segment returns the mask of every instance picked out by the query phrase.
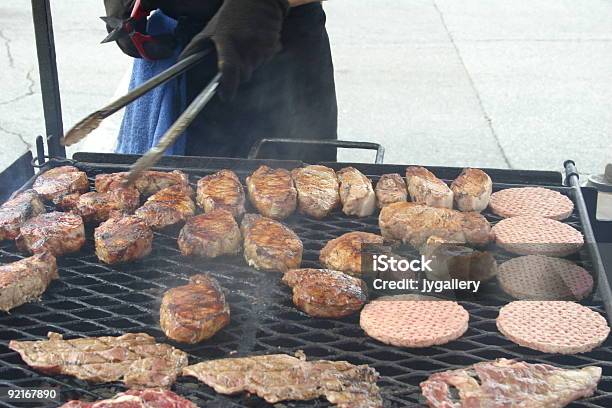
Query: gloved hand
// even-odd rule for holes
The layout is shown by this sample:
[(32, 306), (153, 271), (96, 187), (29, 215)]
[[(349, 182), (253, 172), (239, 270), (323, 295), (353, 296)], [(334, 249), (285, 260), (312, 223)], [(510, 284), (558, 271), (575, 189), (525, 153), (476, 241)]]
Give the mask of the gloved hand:
[[(115, 17), (124, 20), (129, 18), (134, 7), (135, 0), (104, 0), (107, 17)], [(122, 36), (116, 41), (121, 50), (126, 54), (135, 58), (141, 58), (141, 56), (128, 35)], [(147, 10), (156, 10), (159, 6), (159, 0), (141, 0), (142, 6)], [(146, 21), (142, 21), (140, 27), (136, 27), (137, 31), (145, 32), (146, 26)], [(114, 29), (107, 25), (106, 28), (109, 33)]]
[(283, 22), (289, 8), (288, 0), (225, 0), (223, 4), (219, 10), (203, 30), (192, 39), (179, 57), (181, 59), (207, 48), (211, 39), (217, 50), (219, 71), (223, 74), (218, 92), (222, 99), (228, 101), (234, 98), (238, 87), (241, 83), (249, 80), (254, 70), (273, 56), (281, 49), (280, 38)]

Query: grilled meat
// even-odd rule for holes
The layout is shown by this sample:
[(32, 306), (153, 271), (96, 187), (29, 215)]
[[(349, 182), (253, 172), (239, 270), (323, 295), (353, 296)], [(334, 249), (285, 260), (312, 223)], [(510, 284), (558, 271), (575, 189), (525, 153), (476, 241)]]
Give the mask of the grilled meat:
[(365, 303), (367, 299), (367, 287), (361, 279), (350, 276), (341, 272), (327, 269), (294, 269), (285, 273), (282, 281), (293, 289), (293, 301), (296, 306), (311, 316), (327, 318), (341, 318), (357, 312)]
[(158, 230), (184, 222), (195, 214), (196, 207), (192, 199), (193, 191), (190, 186), (175, 185), (161, 190), (149, 197), (142, 207), (138, 208), (135, 212), (135, 216), (143, 220), (151, 229)]
[(245, 213), (245, 195), (243, 187), (237, 175), (232, 170), (222, 170), (214, 174), (201, 178), (197, 184), (197, 192), (196, 196), (197, 204), (207, 213), (217, 209), (224, 209), (230, 211), (237, 220)]
[(259, 167), (256, 171), (246, 178), (246, 182), (250, 201), (260, 214), (273, 219), (281, 220), (289, 216), (295, 211), (297, 204), (297, 191), (295, 187), (289, 171), (285, 169), (272, 169), (264, 165)]
[[(147, 196), (151, 195), (165, 188), (176, 185), (181, 185), (187, 187), (189, 184), (188, 176), (179, 170), (175, 170), (171, 172), (153, 171), (146, 171), (135, 181), (134, 185), (142, 195)], [(95, 181), (95, 187), (98, 192), (107, 192), (122, 185), (127, 179), (128, 172), (122, 172), (118, 173), (102, 174), (96, 176)]]
[(243, 219), (241, 225), (241, 229), (244, 240), (244, 257), (248, 264), (259, 270), (276, 271), (285, 272), (290, 269), (294, 269), (299, 267), (301, 263), (303, 250), (303, 245), (299, 237), (291, 230), (281, 223), (268, 218), (253, 214), (246, 214)]
[(226, 254), (235, 255), (240, 251), (241, 243), (241, 234), (238, 225), (230, 211), (223, 209), (218, 209), (208, 213), (195, 216), (188, 220), (179, 235), (177, 243), (183, 255), (195, 255), (204, 257), (213, 258)]
[(166, 344), (156, 343), (154, 338), (144, 333), (130, 333), (117, 337), (95, 337), (64, 340), (61, 334), (50, 332), (47, 340), (33, 341), (10, 341), (9, 348), (19, 353), (26, 364), (40, 372), (50, 375), (62, 374), (95, 383), (123, 381), (127, 387), (139, 389), (153, 387), (169, 388), (183, 368), (189, 363), (186, 353)]
[(381, 236), (375, 234), (363, 232), (350, 232), (329, 241), (320, 252), (320, 262), (326, 268), (341, 271), (352, 275), (359, 276), (362, 274), (362, 246), (370, 244), (382, 244), (384, 240)]
[(315, 165), (311, 165), (305, 167), (293, 169), (291, 175), (298, 193), (298, 208), (301, 213), (316, 219), (321, 219), (325, 217), (332, 211), (339, 206), (340, 202), (338, 179), (334, 170), (325, 166)]
[(360, 217), (365, 217), (370, 215), (374, 212), (376, 205), (376, 197), (370, 180), (358, 170), (352, 167), (347, 167), (338, 171), (337, 174), (340, 184), (339, 192), (342, 205), (342, 211), (347, 215), (354, 215)]
[(456, 208), (462, 211), (471, 211), (480, 212), (487, 208), (492, 192), (492, 180), (484, 171), (472, 168), (467, 168), (452, 182), (451, 187), (454, 197)]
[(19, 234), (20, 227), (29, 219), (45, 212), (45, 207), (38, 194), (33, 190), (27, 190), (12, 198), (0, 206), (0, 241), (8, 239), (15, 239)]
[(340, 408), (382, 408), (382, 399), (377, 385), (378, 373), (367, 365), (356, 366), (344, 361), (307, 361), (283, 354), (238, 358), (232, 358), (209, 361), (189, 366), (183, 369), (183, 375), (196, 377), (219, 393), (232, 395), (242, 391), (257, 395), (272, 404), (282, 401), (295, 400), (311, 400), (322, 396)]
[(17, 247), (22, 251), (32, 253), (39, 253), (47, 251), (51, 252), (55, 256), (59, 256), (65, 254), (79, 251), (85, 243), (85, 233), (83, 219), (78, 215), (60, 212), (50, 212), (41, 214), (28, 220), (21, 226), (19, 235), (16, 239)]
[[(72, 212), (79, 214), (86, 223), (99, 223), (107, 220), (112, 216), (117, 216), (120, 214), (131, 214), (140, 204), (140, 194), (136, 188), (128, 188), (118, 187), (104, 193), (96, 192), (90, 192), (79, 196), (75, 207)], [(64, 207), (66, 206), (64, 201)]]
[(32, 188), (42, 197), (47, 200), (52, 201), (54, 204), (58, 204), (64, 196), (74, 193), (86, 193), (89, 189), (89, 182), (86, 173), (79, 171), (76, 167), (70, 166), (61, 166), (49, 170), (39, 175), (34, 182)]
[(406, 181), (408, 192), (413, 202), (434, 207), (453, 209), (453, 192), (445, 183), (428, 170), (423, 167), (415, 167), (411, 166), (406, 169)]
[(0, 310), (7, 312), (14, 308), (37, 298), (43, 294), (53, 279), (59, 278), (55, 258), (49, 251), (5, 265), (0, 266)]
[(437, 208), (410, 202), (392, 204), (382, 209), (379, 216), (379, 225), (383, 238), (397, 239), (410, 244), (416, 248), (420, 248), (431, 236), (436, 236), (448, 242), (463, 243), (478, 245), (486, 245), (492, 238), (491, 227), (485, 217), (478, 213), (472, 212), (461, 212), (444, 208)]
[(184, 343), (194, 344), (211, 337), (228, 324), (230, 320), (230, 309), (220, 286), (216, 280), (206, 275), (195, 275), (190, 278), (189, 284), (168, 290), (163, 297), (160, 310), (160, 325), (165, 334), (173, 340)]
[(545, 364), (532, 364), (502, 358), (492, 361), (477, 363), (464, 369), (452, 370), (436, 373), (420, 384), (423, 395), (430, 407), (483, 407), (492, 408), (513, 407), (536, 408), (561, 408), (575, 400), (593, 395), (601, 378), (602, 368), (593, 366), (589, 366), (578, 369), (564, 369)]
[(134, 216), (111, 218), (98, 226), (94, 231), (95, 249), (96, 254), (101, 261), (108, 264), (113, 264), (131, 261), (145, 257), (151, 252), (153, 236), (152, 230), (140, 219)]
[(407, 190), (405, 181), (399, 174), (395, 173), (393, 174), (388, 174), (382, 175), (376, 185), (375, 192), (379, 209), (391, 204), (397, 202), (403, 202), (407, 201)]
[(130, 390), (120, 393), (109, 399), (101, 400), (94, 402), (89, 402), (74, 400), (68, 402), (59, 408), (156, 408), (198, 408), (194, 403), (168, 390), (158, 389), (145, 389), (143, 390)]

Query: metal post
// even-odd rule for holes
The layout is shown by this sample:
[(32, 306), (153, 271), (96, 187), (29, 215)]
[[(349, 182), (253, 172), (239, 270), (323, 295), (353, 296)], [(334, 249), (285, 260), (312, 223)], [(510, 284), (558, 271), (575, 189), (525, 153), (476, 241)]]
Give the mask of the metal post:
[(49, 0), (32, 0), (32, 9), (39, 71), (40, 75), (41, 89), (46, 131), (48, 150), (48, 154), (52, 157), (66, 157), (65, 148), (59, 144), (60, 136), (63, 136), (63, 127), (60, 94), (59, 86), (51, 11)]

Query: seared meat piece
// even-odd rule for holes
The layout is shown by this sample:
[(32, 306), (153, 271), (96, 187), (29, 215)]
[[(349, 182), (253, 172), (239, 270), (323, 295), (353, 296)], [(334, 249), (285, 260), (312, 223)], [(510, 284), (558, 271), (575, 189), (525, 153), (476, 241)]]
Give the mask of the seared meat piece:
[(179, 235), (177, 242), (182, 254), (185, 255), (194, 255), (211, 258), (226, 254), (235, 255), (240, 251), (241, 243), (241, 234), (237, 223), (232, 215), (232, 213), (224, 209), (218, 209), (211, 212), (193, 217), (188, 220)]
[(38, 194), (33, 190), (27, 190), (12, 198), (0, 206), (0, 241), (8, 239), (15, 239), (19, 234), (20, 227), (29, 219), (45, 212), (45, 207)]
[(61, 334), (50, 332), (47, 340), (33, 341), (10, 341), (9, 348), (19, 353), (27, 365), (45, 374), (52, 375), (62, 374), (95, 383), (123, 381), (127, 387), (139, 389), (153, 387), (169, 388), (175, 381), (177, 376), (188, 363), (187, 354), (167, 344), (156, 343), (154, 338), (144, 333), (130, 333), (116, 337), (95, 337), (64, 340)]
[(340, 204), (339, 187), (338, 179), (334, 170), (325, 166), (315, 165), (311, 165), (305, 167), (293, 169), (291, 175), (298, 193), (298, 208), (301, 213), (317, 219), (321, 219), (325, 217)]
[(37, 298), (43, 294), (52, 280), (60, 277), (57, 272), (56, 259), (49, 251), (5, 265), (0, 266), (0, 310), (7, 312), (14, 308)]
[(411, 167), (406, 168), (406, 181), (408, 192), (413, 202), (434, 207), (453, 209), (453, 193), (449, 187), (441, 180), (428, 170), (423, 167)]
[(173, 340), (184, 343), (194, 344), (206, 339), (210, 338), (230, 322), (230, 309), (220, 286), (216, 280), (206, 275), (199, 274), (191, 277), (189, 284), (168, 290), (163, 297), (160, 310), (160, 325), (165, 334)]
[(402, 176), (396, 173), (388, 174), (382, 175), (376, 185), (375, 192), (379, 209), (391, 204), (397, 202), (403, 202), (407, 201), (407, 191), (406, 184)]
[(153, 236), (152, 230), (140, 219), (134, 216), (111, 218), (103, 223), (95, 229), (94, 234), (96, 254), (101, 261), (108, 264), (113, 264), (131, 261), (145, 257), (151, 252)]
[(382, 408), (382, 399), (377, 385), (378, 373), (367, 365), (356, 366), (344, 361), (307, 361), (283, 354), (238, 358), (229, 358), (204, 362), (184, 368), (183, 375), (196, 377), (219, 393), (232, 395), (242, 391), (257, 395), (272, 404), (282, 401), (295, 400), (309, 400), (324, 397), (330, 402), (340, 408)]
[(492, 361), (477, 363), (464, 369), (452, 370), (436, 373), (420, 384), (423, 395), (430, 407), (483, 407), (492, 408), (513, 407), (536, 408), (561, 408), (578, 399), (593, 395), (601, 378), (602, 371), (601, 367), (589, 366), (578, 369), (564, 369), (545, 364), (532, 364), (524, 362), (502, 359)]
[(358, 170), (352, 167), (348, 167), (340, 170), (337, 174), (340, 184), (339, 192), (342, 205), (342, 211), (347, 215), (354, 215), (360, 217), (365, 217), (370, 215), (374, 212), (376, 205), (376, 197), (370, 180)]
[(282, 281), (293, 289), (293, 301), (296, 306), (311, 316), (327, 318), (341, 318), (357, 312), (365, 303), (367, 299), (367, 287), (361, 279), (350, 276), (341, 272), (327, 269), (293, 269), (284, 274)]
[(457, 209), (464, 211), (471, 211), (480, 212), (487, 208), (492, 192), (492, 180), (484, 171), (472, 168), (465, 168), (462, 172), (451, 184), (451, 189), (454, 195), (454, 201)]
[(444, 208), (437, 208), (410, 202), (392, 204), (382, 209), (379, 216), (379, 225), (384, 238), (397, 239), (410, 244), (416, 248), (420, 248), (430, 237), (436, 236), (446, 241), (458, 243), (465, 243), (477, 245), (486, 245), (492, 239), (491, 226), (483, 215), (472, 212), (461, 212)]
[(246, 178), (246, 182), (250, 201), (260, 214), (273, 219), (281, 220), (289, 216), (295, 211), (297, 204), (297, 191), (295, 187), (289, 171), (285, 169), (272, 169), (264, 165), (260, 167), (252, 174)]
[(384, 240), (381, 236), (375, 234), (363, 232), (350, 232), (329, 241), (321, 251), (319, 259), (322, 265), (326, 268), (340, 271), (348, 273), (359, 277), (362, 273), (362, 266), (361, 262), (362, 254), (362, 246), (370, 244), (382, 244)]
[(75, 207), (72, 211), (82, 216), (83, 220), (88, 223), (99, 223), (107, 220), (112, 216), (123, 214), (131, 214), (140, 204), (140, 194), (136, 188), (128, 188), (118, 187), (104, 193), (96, 192), (85, 193), (79, 197)]
[(41, 214), (28, 220), (21, 226), (19, 235), (16, 240), (17, 247), (22, 251), (32, 253), (39, 253), (47, 251), (51, 252), (55, 256), (59, 256), (65, 254), (79, 251), (86, 242), (85, 235), (84, 224), (82, 218), (78, 215), (60, 212), (50, 212)]
[(217, 209), (224, 209), (230, 211), (237, 220), (245, 213), (245, 195), (243, 187), (237, 175), (232, 170), (222, 170), (214, 174), (201, 178), (197, 184), (197, 192), (196, 196), (197, 204), (207, 213)]
[(246, 214), (243, 219), (241, 225), (241, 229), (244, 240), (244, 257), (248, 264), (259, 270), (278, 271), (285, 272), (290, 269), (294, 269), (299, 267), (301, 263), (303, 250), (303, 245), (299, 237), (291, 230), (281, 223), (268, 218), (253, 214)]
[(156, 389), (145, 389), (143, 390), (130, 390), (118, 394), (110, 399), (101, 400), (94, 402), (89, 402), (74, 400), (68, 402), (59, 408), (156, 408), (198, 408), (194, 403), (168, 390)]
[(149, 197), (142, 207), (138, 208), (135, 212), (135, 216), (143, 220), (152, 229), (157, 230), (183, 222), (184, 222), (195, 214), (196, 207), (192, 199), (193, 191), (190, 186), (176, 185), (161, 190)]
[[(153, 171), (145, 171), (136, 181), (134, 185), (142, 195), (147, 196), (151, 195), (165, 188), (176, 185), (181, 185), (186, 187), (189, 185), (188, 176), (179, 170), (175, 170), (171, 172)], [(127, 179), (128, 172), (119, 172), (121, 173), (101, 174), (96, 176), (95, 181), (95, 187), (98, 192), (106, 192), (122, 185)]]
[(58, 204), (64, 196), (74, 193), (86, 193), (89, 189), (89, 184), (86, 173), (79, 171), (76, 167), (70, 166), (61, 166), (49, 170), (39, 175), (34, 182), (32, 188), (42, 197), (47, 200), (51, 201), (55, 204)]

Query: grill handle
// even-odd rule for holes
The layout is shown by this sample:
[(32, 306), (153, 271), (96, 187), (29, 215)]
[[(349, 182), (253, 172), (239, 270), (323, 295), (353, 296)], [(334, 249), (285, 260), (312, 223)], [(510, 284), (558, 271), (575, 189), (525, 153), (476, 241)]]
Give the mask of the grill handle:
[(383, 146), (377, 143), (339, 140), (319, 140), (297, 139), (289, 139), (285, 138), (273, 139), (264, 138), (255, 143), (252, 147), (248, 155), (248, 159), (257, 159), (262, 146), (268, 144), (285, 144), (308, 145), (327, 146), (337, 148), (359, 149), (368, 150), (376, 150), (375, 164), (383, 164), (385, 150)]

